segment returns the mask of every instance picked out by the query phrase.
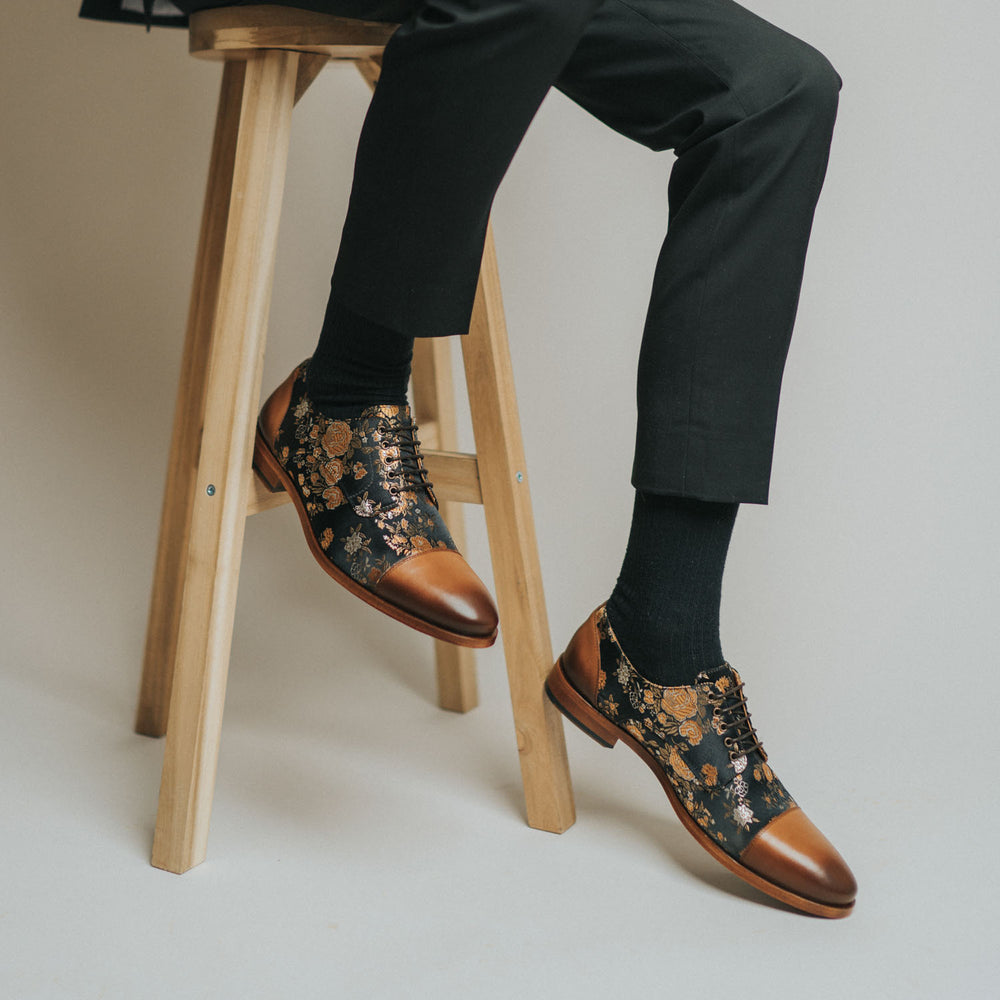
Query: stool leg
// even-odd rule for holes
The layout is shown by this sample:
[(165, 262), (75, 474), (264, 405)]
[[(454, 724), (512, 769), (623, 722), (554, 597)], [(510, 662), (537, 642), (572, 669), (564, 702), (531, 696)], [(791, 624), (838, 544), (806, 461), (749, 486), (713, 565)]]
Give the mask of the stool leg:
[(245, 66), (244, 62), (226, 62), (221, 88), (185, 338), (162, 511), (155, 571), (150, 604), (142, 678), (134, 730), (144, 735), (161, 737), (166, 731), (192, 507), (204, 407), (205, 387), (228, 214)]
[(294, 103), (297, 104), (329, 61), (329, 56), (324, 54), (300, 53), (295, 92)]
[(255, 54), (247, 62), (233, 179), (233, 191), (222, 264), (205, 399), (204, 429), (195, 483), (189, 547), (152, 862), (154, 866), (180, 873), (204, 860), (214, 784), (248, 494), (254, 418), (259, 402), (262, 358), (298, 63), (298, 53), (275, 50)]
[[(420, 428), (421, 443), (428, 448), (455, 452), (458, 448), (457, 427), (451, 357), (451, 342), (449, 338), (418, 338), (414, 345), (413, 376), (413, 405)], [(468, 712), (478, 704), (478, 694), (474, 650), (435, 640), (439, 706), (457, 712)], [(443, 501), (440, 505), (441, 513), (459, 550), (465, 547), (464, 517), (461, 503)]]
[(552, 664), (552, 653), (523, 448), (493, 240), (491, 229), (488, 233), (469, 335), (461, 338), (497, 598), (502, 631), (529, 826), (560, 833), (573, 824), (575, 815), (561, 719), (557, 711), (544, 695), (543, 682)]

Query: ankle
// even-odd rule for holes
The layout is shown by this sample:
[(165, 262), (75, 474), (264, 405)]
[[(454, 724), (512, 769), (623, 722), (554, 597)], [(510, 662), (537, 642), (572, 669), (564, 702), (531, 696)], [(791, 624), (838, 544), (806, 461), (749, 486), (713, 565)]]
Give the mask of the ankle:
[(722, 579), (727, 551), (738, 505), (636, 493), (628, 547), (617, 583), (607, 605), (608, 618), (625, 653), (648, 679), (670, 686), (691, 684), (701, 671), (711, 669), (723, 662), (719, 625)]
[(331, 417), (345, 417), (359, 414), (365, 407), (377, 404), (405, 405), (413, 352), (413, 338), (373, 322), (355, 313), (331, 295), (318, 345), (310, 362), (306, 380), (310, 398), (321, 413)]
[(650, 681), (667, 686), (692, 685), (699, 674), (719, 667), (724, 661), (718, 622), (705, 624), (700, 627), (686, 627), (665, 621), (651, 622), (637, 621), (617, 586), (606, 606), (607, 619), (620, 648), (639, 673)]

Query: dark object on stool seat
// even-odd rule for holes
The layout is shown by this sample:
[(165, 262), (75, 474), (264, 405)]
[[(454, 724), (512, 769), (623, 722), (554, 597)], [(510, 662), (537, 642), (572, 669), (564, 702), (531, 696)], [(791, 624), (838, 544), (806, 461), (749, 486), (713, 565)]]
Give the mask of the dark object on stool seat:
[(79, 17), (127, 23), (145, 24), (147, 31), (150, 26), (188, 27), (188, 17), (168, 0), (83, 0)]

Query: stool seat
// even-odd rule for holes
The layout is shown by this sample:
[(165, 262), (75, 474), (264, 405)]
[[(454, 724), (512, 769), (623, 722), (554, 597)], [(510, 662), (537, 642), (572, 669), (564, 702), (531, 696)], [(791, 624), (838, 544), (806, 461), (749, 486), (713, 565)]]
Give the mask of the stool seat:
[(360, 59), (379, 55), (398, 25), (393, 23), (362, 21), (293, 8), (268, 5), (206, 9), (190, 15), (189, 52), (196, 57), (216, 60), (245, 59), (254, 51), (269, 49), (323, 54), (335, 59)]
[[(151, 863), (181, 874), (205, 858), (246, 517), (288, 501), (287, 494), (273, 494), (252, 472), (251, 459), (293, 106), (330, 59), (350, 59), (373, 89), (381, 71), (381, 52), (397, 25), (349, 20), (292, 8), (258, 5), (203, 10), (190, 16), (190, 50), (197, 56), (225, 61), (183, 354), (159, 536), (136, 728), (142, 735), (167, 735)], [(529, 825), (560, 833), (575, 821), (561, 717), (542, 692), (552, 653), (492, 232), (488, 230), (469, 333), (461, 341), (476, 453), (459, 453), (449, 339), (417, 340), (414, 348), (412, 405), (426, 448), (426, 464), (441, 499), (441, 512), (460, 550), (464, 544), (459, 502), (483, 504)], [(477, 704), (473, 651), (438, 641), (436, 647), (439, 700), (442, 707), (465, 712)]]

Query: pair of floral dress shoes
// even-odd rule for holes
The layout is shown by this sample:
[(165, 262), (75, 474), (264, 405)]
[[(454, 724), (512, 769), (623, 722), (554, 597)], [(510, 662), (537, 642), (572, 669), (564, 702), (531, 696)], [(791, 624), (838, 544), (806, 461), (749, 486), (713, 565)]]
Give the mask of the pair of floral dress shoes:
[[(854, 906), (857, 885), (845, 861), (796, 804), (772, 770), (749, 716), (742, 679), (728, 663), (700, 674), (692, 686), (665, 687), (645, 678), (624, 655), (602, 605), (582, 624), (546, 679), (546, 693), (564, 715), (604, 747), (623, 742), (653, 770), (678, 818), (696, 841), (727, 869), (766, 894), (805, 913), (830, 918), (847, 916)], [(254, 448), (254, 466), (273, 491), (287, 490), (298, 513), (309, 547), (323, 570), (369, 605), (426, 634), (464, 646), (485, 647), (496, 641), (497, 612), (488, 591), (457, 550), (439, 513), (437, 500), (422, 461), (416, 430), (407, 406), (375, 405), (350, 418), (332, 419), (314, 409), (307, 390), (308, 362), (304, 362), (273, 392), (260, 413)]]

